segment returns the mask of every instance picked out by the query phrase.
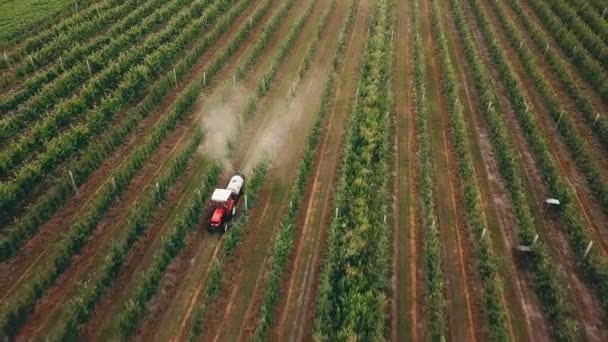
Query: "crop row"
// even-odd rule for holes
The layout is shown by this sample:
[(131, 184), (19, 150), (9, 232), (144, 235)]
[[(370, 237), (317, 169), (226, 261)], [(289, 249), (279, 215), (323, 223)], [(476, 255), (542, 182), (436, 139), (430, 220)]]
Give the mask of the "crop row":
[(313, 40), (309, 44), (305, 52), (304, 57), (298, 68), (297, 75), (297, 84), (302, 79), (309, 69), (311, 65), (312, 60), (315, 55), (322, 37), (325, 32), (325, 28), (327, 27), (327, 23), (334, 8), (336, 4), (335, 0), (330, 2), (331, 9), (325, 11), (319, 23)]
[[(291, 190), (289, 201), (290, 205), (282, 219), (276, 236), (274, 240), (270, 257), (269, 273), (263, 289), (260, 317), (254, 335), (256, 340), (261, 341), (266, 340), (266, 336), (273, 321), (276, 305), (281, 295), (281, 288), (290, 256), (294, 246), (294, 236), (296, 229), (296, 218), (300, 209), (300, 205), (305, 193), (305, 187), (309, 180), (309, 175), (314, 165), (314, 159), (321, 137), (323, 120), (330, 109), (335, 89), (335, 81), (346, 47), (348, 35), (352, 28), (357, 1), (352, 0), (349, 5), (344, 22), (340, 31), (337, 45), (324, 88), (314, 124), (308, 138), (304, 155), (297, 171), (295, 180)], [(318, 28), (318, 37), (324, 32), (327, 20), (322, 20)], [(334, 12), (335, 1), (332, 2), (324, 17), (328, 18), (330, 13)], [(301, 77), (298, 73), (297, 78)]]
[[(67, 28), (83, 21), (88, 20), (93, 13), (97, 8), (100, 2), (95, 0), (79, 0), (77, 9), (76, 6), (65, 7), (65, 10), (52, 16), (47, 17), (43, 19), (32, 21), (18, 30), (14, 30), (0, 33), (0, 41), (2, 41), (0, 48), (6, 48), (7, 50), (12, 47), (15, 51), (23, 46), (27, 46), (26, 42), (30, 42), (36, 40), (47, 39), (63, 31)], [(5, 68), (7, 66), (3, 58), (0, 62), (0, 69)], [(97, 6), (93, 6), (95, 3)]]
[(578, 37), (579, 41), (600, 64), (606, 69), (608, 66), (608, 49), (602, 39), (596, 35), (586, 23), (577, 16), (576, 11), (569, 7), (566, 0), (548, 0), (547, 3), (552, 10), (569, 29)]
[[(166, 269), (172, 261), (184, 247), (187, 233), (198, 226), (197, 225), (203, 212), (209, 191), (213, 188), (209, 186), (203, 189), (196, 190), (198, 195), (191, 199), (184, 213), (176, 220), (175, 227), (164, 237), (162, 246), (156, 253), (151, 266), (144, 273), (139, 276), (137, 286), (134, 293), (124, 306), (119, 315), (120, 329), (120, 334), (124, 337), (129, 337), (139, 324), (145, 313), (148, 302), (158, 290), (158, 286)], [(267, 163), (263, 162), (255, 168), (247, 183), (247, 194), (252, 193), (252, 201), (264, 181), (267, 169)]]
[[(194, 48), (175, 68), (175, 73), (169, 72), (162, 78), (154, 83), (148, 93), (139, 106), (126, 113), (126, 120), (111, 127), (102, 139), (100, 144), (89, 145), (81, 158), (68, 168), (73, 171), (74, 181), (78, 186), (84, 183), (92, 172), (97, 169), (112, 152), (125, 141), (129, 135), (138, 124), (140, 120), (152, 112), (162, 101), (175, 84), (175, 80), (183, 79), (202, 54), (215, 44), (220, 37), (235, 21), (252, 0), (246, 0), (233, 7), (231, 11), (222, 16), (218, 24), (203, 41)], [(49, 191), (34, 205), (29, 208), (24, 216), (16, 222), (15, 226), (0, 241), (0, 260), (5, 260), (15, 254), (23, 243), (33, 234), (37, 231), (41, 224), (53, 214), (73, 193), (72, 183), (68, 177), (61, 179), (60, 183)], [(247, 36), (251, 29), (250, 25), (234, 39), (224, 53), (210, 64), (205, 75), (199, 75), (197, 81), (200, 87), (204, 87), (214, 79), (223, 65), (234, 53), (237, 47)], [(260, 21), (261, 14), (253, 18)]]
[[(159, 24), (169, 19), (182, 6), (190, 2), (189, 0), (166, 2), (156, 0), (145, 3), (146, 5), (139, 8), (113, 26), (109, 35), (103, 35), (84, 45), (78, 44), (67, 53), (63, 55), (60, 62), (49, 68), (41, 70), (30, 77), (25, 81), (23, 87), (11, 94), (0, 102), (0, 111), (9, 111), (14, 110), (24, 102), (16, 115), (30, 117), (21, 112), (28, 111), (33, 111), (39, 115), (50, 108), (60, 99), (67, 96), (94, 73), (98, 72), (127, 47), (131, 47), (136, 42), (149, 33)], [(15, 126), (7, 124), (8, 119), (0, 121), (0, 138), (5, 139), (9, 136), (8, 132), (14, 132), (14, 129), (9, 129), (5, 126)], [(171, 5), (175, 2), (179, 5)], [(153, 17), (147, 17), (154, 13)]]
[[(0, 153), (0, 172), (7, 172), (29, 157), (44, 142), (48, 142), (61, 132), (60, 128), (74, 121), (98, 104), (103, 108), (106, 104), (119, 90), (129, 79), (129, 71), (133, 69), (142, 68), (148, 69), (152, 77), (161, 72), (177, 56), (176, 52), (187, 46), (191, 42), (187, 38), (192, 39), (202, 31), (201, 27), (209, 18), (205, 15), (192, 22), (191, 12), (185, 11), (181, 15), (172, 19), (162, 31), (148, 37), (136, 48), (124, 50), (117, 59), (101, 72), (81, 86), (82, 90), (70, 98), (59, 103), (47, 114), (16, 141), (5, 150)], [(16, 129), (26, 124), (26, 122), (41, 114), (36, 110), (29, 110), (26, 117), (18, 117), (16, 122), (11, 120)], [(200, 0), (200, 5), (194, 13), (202, 12), (211, 0)], [(51, 94), (49, 98), (44, 98), (42, 107), (47, 107), (48, 99), (53, 99), (59, 94)], [(135, 94), (137, 87), (128, 91)], [(9, 137), (17, 132), (8, 132)], [(226, 1), (218, 3), (225, 5)]]
[(266, 26), (258, 39), (256, 39), (256, 42), (248, 56), (238, 69), (236, 73), (236, 79), (241, 80), (244, 76), (258, 60), (262, 54), (262, 51), (272, 42), (271, 39), (281, 23), (283, 19), (294, 3), (294, 0), (288, 0), (278, 13), (277, 12)]
[[(101, 91), (107, 92), (111, 90), (130, 67), (142, 59), (145, 53), (154, 47), (154, 42), (166, 41), (171, 34), (171, 31), (164, 30), (163, 36), (155, 35), (146, 40), (140, 47), (138, 54), (123, 52), (174, 15), (183, 5), (184, 0), (167, 3), (168, 7), (155, 16), (141, 22), (135, 27), (87, 59), (86, 63), (78, 65), (64, 74), (54, 82), (47, 84), (23, 105), (18, 110), (15, 115), (3, 118), (0, 122), (0, 143), (17, 135), (30, 121), (42, 119), (43, 122), (54, 122), (50, 119), (63, 114), (59, 110), (63, 108), (68, 108), (81, 98), (86, 100), (82, 105), (83, 111), (90, 107), (91, 103), (99, 101)], [(80, 93), (68, 98), (74, 91), (82, 89)], [(187, 21), (183, 20), (177, 25), (185, 25)], [(110, 63), (106, 62), (118, 57), (117, 61)], [(172, 27), (176, 22), (170, 22), (167, 26)], [(21, 97), (21, 91), (14, 94)], [(203, 6), (207, 7), (207, 2), (203, 2)], [(37, 126), (35, 126), (30, 130), (35, 130)], [(100, 86), (107, 88), (95, 88)]]
[(305, 12), (296, 22), (293, 26), (287, 38), (281, 42), (280, 47), (273, 60), (270, 70), (263, 75), (261, 80), (258, 85), (257, 90), (249, 99), (245, 107), (243, 117), (246, 118), (250, 118), (257, 109), (257, 105), (261, 99), (269, 92), (272, 87), (274, 79), (277, 74), (279, 68), (287, 56), (294, 44), (305, 23), (312, 13), (316, 1), (311, 1)]
[[(61, 52), (70, 47), (99, 32), (104, 30), (107, 26), (112, 25), (118, 20), (124, 17), (143, 4), (137, 0), (127, 0), (126, 2), (115, 4), (102, 12), (96, 12), (96, 14), (91, 20), (85, 21), (61, 33), (49, 41), (45, 41), (35, 52), (29, 51), (29, 56), (22, 55), (20, 64), (15, 66), (15, 72), (17, 76), (22, 77), (35, 70), (45, 66), (55, 60)], [(16, 55), (13, 59), (17, 59)]]
[(550, 31), (555, 39), (561, 47), (564, 53), (569, 56), (580, 72), (593, 87), (596, 92), (604, 98), (608, 98), (608, 80), (605, 71), (599, 63), (591, 57), (589, 53), (584, 48), (577, 48), (580, 44), (578, 38), (563, 26), (561, 22), (550, 10), (547, 4), (541, 1), (530, 1), (530, 5), (533, 6), (536, 13), (548, 31)]
[(469, 134), (463, 112), (463, 107), (459, 100), (458, 87), (452, 62), (449, 54), (448, 45), (437, 0), (433, 0), (432, 7), (434, 32), (439, 45), (442, 73), (443, 90), (446, 95), (453, 139), (456, 150), (458, 169), (461, 181), (467, 221), (472, 234), (478, 242), (476, 248), (479, 275), (482, 282), (484, 298), (485, 312), (488, 318), (491, 339), (497, 341), (505, 341), (509, 339), (507, 316), (506, 310), (503, 300), (503, 290), (497, 267), (498, 261), (492, 249), (492, 244), (490, 238), (484, 238), (484, 234), (488, 228), (486, 223), (480, 193), (476, 181), (472, 157), (469, 149), (470, 143), (468, 138)]
[[(604, 146), (608, 148), (608, 117), (604, 116), (598, 116), (600, 110), (596, 110), (580, 88), (574, 82), (571, 74), (560, 57), (555, 54), (552, 50), (548, 50), (544, 55), (546, 64), (551, 68), (567, 93), (575, 102), (579, 111), (583, 114), (588, 124)], [(512, 2), (513, 9), (519, 16), (520, 22), (524, 27), (528, 34), (539, 49), (544, 49), (547, 43), (547, 39), (536, 25), (531, 23), (523, 13), (520, 6)], [(512, 23), (507, 20), (501, 8), (496, 0), (492, 0), (491, 2), (502, 26), (507, 32), (512, 44), (515, 36), (511, 31), (516, 32)], [(523, 44), (520, 39), (517, 44)], [(518, 45), (517, 49), (522, 49)]]
[(387, 314), (387, 304), (386, 291), (388, 287), (389, 261), (390, 254), (389, 229), (386, 223), (386, 215), (388, 211), (388, 169), (390, 122), (389, 112), (392, 107), (390, 80), (392, 11), (393, 3), (389, 0), (381, 0), (374, 3), (373, 16), (369, 24), (369, 34), (360, 70), (359, 86), (353, 112), (349, 121), (339, 179), (334, 196), (334, 205), (338, 214), (332, 219), (328, 239), (328, 253), (320, 277), (316, 311), (314, 338), (332, 340), (378, 340), (383, 339)]
[(590, 5), (587, 1), (583, 0), (565, 0), (565, 4), (568, 4), (579, 16), (593, 31), (597, 35), (606, 43), (608, 40), (608, 22), (602, 17), (601, 13), (596, 12)]
[[(142, 195), (143, 200), (130, 208), (126, 223), (121, 229), (121, 236), (113, 239), (109, 253), (103, 257), (102, 263), (91, 278), (84, 282), (80, 283), (68, 302), (59, 327), (46, 337), (53, 341), (77, 340), (79, 325), (89, 318), (95, 307), (104, 294), (106, 289), (112, 285), (122, 268), (131, 248), (145, 231), (156, 210), (165, 200), (169, 192), (184, 172), (191, 158), (201, 142), (203, 135), (200, 130), (196, 130), (190, 141), (184, 149), (168, 163), (165, 172), (154, 180), (148, 190)], [(210, 187), (215, 184), (212, 175), (206, 182)]]
[(19, 197), (30, 189), (61, 162), (82, 147), (86, 147), (97, 134), (102, 131), (113, 116), (143, 92), (147, 85), (147, 81), (155, 79), (180, 56), (180, 52), (190, 45), (195, 38), (209, 25), (216, 21), (220, 15), (234, 0), (222, 0), (210, 7), (200, 19), (190, 24), (187, 30), (183, 31), (170, 44), (164, 44), (153, 54), (146, 58), (146, 65), (140, 65), (131, 69), (126, 75), (116, 91), (110, 95), (105, 97), (101, 105), (93, 110), (88, 112), (85, 120), (51, 141), (47, 141), (46, 150), (38, 155), (36, 159), (20, 169), (15, 175), (14, 179), (0, 187), (0, 198), (4, 198), (3, 207), (9, 208), (15, 204)]
[(565, 280), (562, 273), (556, 271), (554, 266), (556, 262), (551, 257), (548, 247), (542, 240), (533, 242), (537, 234), (531, 208), (522, 176), (522, 167), (518, 159), (516, 150), (510, 138), (511, 134), (504, 121), (504, 114), (499, 112), (494, 106), (497, 98), (489, 78), (489, 73), (482, 61), (472, 35), (470, 26), (458, 0), (450, 0), (454, 14), (457, 28), (464, 46), (466, 59), (472, 70), (474, 83), (478, 93), (479, 109), (487, 123), (498, 164), (498, 168), (504, 179), (512, 201), (515, 217), (517, 221), (517, 234), (520, 245), (531, 246), (533, 250), (525, 256), (533, 276), (532, 282), (544, 310), (552, 327), (552, 333), (558, 340), (571, 339), (576, 339), (576, 334), (579, 324), (573, 317), (572, 304), (566, 290)]
[[(494, 62), (500, 72), (500, 78), (508, 93), (522, 129), (531, 148), (533, 155), (541, 169), (541, 175), (552, 194), (561, 201), (561, 212), (571, 247), (590, 287), (595, 290), (605, 312), (608, 313), (608, 299), (605, 295), (608, 291), (608, 258), (597, 248), (585, 256), (585, 251), (592, 238), (589, 233), (590, 228), (586, 226), (575, 197), (574, 191), (566, 179), (562, 176), (550, 151), (535, 118), (535, 114), (528, 108), (520, 85), (516, 80), (515, 74), (510, 63), (506, 58), (502, 50), (496, 43), (495, 37), (484, 14), (479, 7), (476, 0), (470, 0), (473, 6), (473, 11), (477, 18)], [(582, 151), (577, 151), (578, 155), (582, 155)], [(601, 199), (600, 203), (604, 203)]]
[(428, 313), (429, 335), (431, 340), (443, 340), (447, 335), (447, 314), (446, 310), (445, 277), (443, 270), (442, 251), (442, 245), (439, 234), (437, 214), (435, 210), (434, 175), (432, 160), (430, 134), (428, 125), (429, 115), (429, 108), (426, 96), (427, 92), (426, 69), (426, 57), (421, 34), (420, 12), (418, 0), (414, 0), (413, 24), (414, 46), (414, 75), (416, 106), (416, 142), (418, 146), (418, 187), (419, 191), (418, 202), (420, 209), (420, 226), (422, 230), (423, 252), (422, 260), (426, 281), (426, 289), (425, 304), (429, 308)]
[[(517, 47), (518, 42), (521, 40), (513, 26), (505, 22), (501, 12), (499, 18), (513, 47), (517, 52), (521, 60), (526, 71), (531, 78), (536, 88), (544, 101), (549, 112), (556, 124), (557, 128), (577, 165), (584, 175), (592, 192), (595, 196), (599, 204), (608, 212), (608, 185), (602, 180), (602, 173), (594, 163), (588, 147), (582, 138), (573, 121), (559, 102), (552, 94), (550, 85), (544, 77), (537, 64), (527, 49)], [(492, 40), (495, 36), (487, 30), (487, 34), (492, 34)], [(479, 10), (478, 6), (474, 6), (475, 10)], [(485, 23), (488, 21), (482, 18)]]
[[(239, 244), (249, 221), (249, 212), (247, 210), (239, 216), (222, 238), (222, 243), (219, 255), (212, 263), (205, 288), (203, 292), (203, 297), (199, 306), (197, 306), (193, 314), (193, 318), (191, 328), (189, 334), (189, 341), (193, 341), (198, 340), (203, 331), (202, 329), (204, 310), (218, 294), (222, 284), (225, 264), (234, 254), (234, 252)], [(268, 171), (268, 162), (263, 161), (255, 167), (249, 180), (246, 185), (247, 201), (249, 206), (248, 210), (254, 207), (258, 192)]]
[(74, 254), (78, 253), (85, 244), (90, 235), (117, 197), (123, 193), (133, 178), (142, 168), (162, 142), (175, 128), (193, 108), (198, 95), (197, 88), (187, 92), (177, 101), (168, 117), (148, 134), (144, 143), (136, 149), (126, 162), (118, 168), (79, 215), (79, 219), (68, 228), (63, 238), (53, 248), (51, 256), (46, 259), (48, 263), (47, 267), (36, 274), (33, 279), (21, 288), (17, 292), (2, 308), (0, 312), (0, 335), (12, 336), (23, 323), (33, 308), (36, 302), (55, 281), (70, 265)]

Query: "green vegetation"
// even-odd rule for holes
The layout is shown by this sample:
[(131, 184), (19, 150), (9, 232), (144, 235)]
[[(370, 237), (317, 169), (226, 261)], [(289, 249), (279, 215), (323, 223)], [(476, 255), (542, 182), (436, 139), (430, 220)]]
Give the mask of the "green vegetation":
[(458, 171), (462, 185), (462, 190), (468, 226), (477, 243), (475, 247), (478, 261), (478, 270), (483, 289), (485, 312), (488, 319), (491, 339), (495, 341), (509, 341), (507, 315), (505, 304), (502, 299), (503, 293), (501, 281), (497, 268), (498, 260), (493, 251), (491, 240), (483, 235), (488, 228), (485, 219), (481, 197), (477, 184), (473, 162), (470, 150), (469, 133), (464, 117), (462, 105), (459, 100), (457, 83), (453, 65), (448, 50), (448, 44), (442, 23), (438, 1), (433, 0), (432, 8), (433, 16), (433, 27), (436, 39), (439, 43), (443, 83), (443, 90), (446, 95), (454, 144), (456, 148), (456, 153), (458, 165)]
[(537, 235), (529, 201), (522, 176), (522, 167), (518, 159), (516, 150), (510, 138), (511, 135), (505, 123), (504, 114), (493, 106), (497, 102), (496, 93), (490, 81), (490, 74), (483, 63), (471, 32), (468, 21), (458, 0), (450, 0), (456, 22), (456, 26), (464, 46), (466, 58), (473, 74), (474, 83), (478, 93), (479, 109), (487, 123), (498, 164), (498, 168), (504, 179), (510, 195), (517, 224), (517, 233), (520, 245), (533, 246), (533, 252), (529, 253), (525, 258), (533, 276), (532, 282), (552, 328), (552, 335), (559, 340), (577, 340), (579, 324), (573, 316), (572, 304), (566, 290), (565, 281), (562, 274), (554, 269), (555, 262), (551, 256), (548, 247), (542, 240), (533, 242)]
[[(335, 80), (344, 55), (347, 39), (354, 20), (354, 10), (358, 2), (353, 0), (349, 5), (345, 21), (341, 29), (328, 78), (325, 84), (316, 118), (309, 136), (303, 158), (297, 171), (296, 178), (292, 188), (289, 200), (290, 205), (287, 211), (283, 216), (276, 236), (274, 240), (270, 260), (270, 272), (264, 285), (261, 309), (261, 315), (258, 321), (254, 336), (256, 340), (261, 341), (266, 340), (268, 331), (273, 323), (275, 308), (281, 294), (281, 287), (294, 245), (294, 235), (297, 228), (295, 223), (304, 195), (306, 186), (309, 180), (309, 175), (313, 168), (313, 162), (321, 136), (323, 121), (329, 109), (335, 92)], [(334, 0), (324, 15), (318, 27), (316, 38), (320, 36), (326, 27), (327, 19), (335, 6)], [(296, 77), (301, 77), (299, 72)], [(311, 46), (317, 43), (313, 41)]]
[[(86, 281), (79, 284), (78, 288), (67, 304), (66, 316), (61, 318), (60, 327), (46, 337), (54, 341), (77, 340), (79, 325), (88, 319), (107, 288), (111, 286), (121, 270), (131, 248), (145, 231), (156, 210), (165, 200), (169, 192), (186, 169), (189, 162), (204, 136), (200, 130), (196, 130), (188, 145), (175, 157), (170, 161), (162, 175), (151, 182), (148, 189), (143, 195), (139, 203), (135, 203), (129, 210), (126, 223), (122, 228), (121, 237), (113, 239), (110, 251), (92, 277)], [(217, 179), (217, 168), (214, 168), (204, 183), (211, 189)]]
[(391, 0), (375, 1), (372, 19), (369, 24), (370, 31), (360, 70), (359, 88), (354, 109), (349, 122), (340, 173), (334, 197), (334, 205), (338, 214), (332, 219), (328, 239), (328, 253), (320, 275), (314, 338), (325, 340), (379, 340), (384, 338), (385, 324), (387, 316), (387, 292), (390, 260), (389, 228), (385, 221), (388, 210), (388, 168), (390, 124), (390, 110), (392, 106), (392, 97), (390, 88), (392, 11), (393, 7)]
[(446, 309), (445, 276), (443, 271), (442, 250), (437, 219), (434, 189), (434, 174), (432, 161), (429, 125), (429, 108), (427, 100), (426, 57), (421, 35), (420, 10), (418, 0), (414, 0), (414, 53), (416, 109), (416, 137), (418, 149), (418, 184), (421, 194), (418, 198), (420, 210), (420, 225), (423, 232), (423, 268), (425, 272), (426, 282), (428, 291), (425, 297), (425, 303), (429, 308), (428, 313), (429, 335), (431, 340), (439, 341), (445, 340), (448, 335), (447, 314)]
[[(198, 339), (203, 332), (202, 327), (204, 310), (217, 295), (219, 293), (223, 279), (224, 266), (233, 254), (236, 248), (240, 242), (249, 221), (249, 212), (246, 211), (236, 219), (224, 236), (219, 256), (216, 260), (212, 261), (210, 272), (201, 302), (196, 308), (193, 314), (193, 320), (189, 336), (189, 341), (194, 341)], [(246, 185), (247, 198), (249, 210), (254, 207), (258, 192), (263, 183), (268, 170), (268, 162), (260, 162), (254, 169)]]
[[(131, 336), (145, 314), (148, 301), (156, 294), (161, 279), (170, 263), (179, 253), (185, 245), (186, 234), (196, 227), (204, 208), (204, 204), (209, 196), (216, 182), (204, 183), (197, 191), (197, 195), (187, 203), (187, 209), (176, 219), (175, 227), (166, 234), (163, 239), (163, 244), (156, 253), (152, 264), (146, 271), (139, 275), (139, 280), (134, 293), (124, 306), (119, 315), (119, 333), (126, 338)], [(251, 191), (253, 201), (257, 192), (264, 180), (267, 169), (267, 163), (261, 163), (253, 171), (247, 184), (247, 195)], [(236, 229), (241, 232), (247, 220), (246, 215), (236, 223), (242, 225)], [(222, 254), (223, 256), (231, 254), (233, 250), (225, 249)], [(216, 172), (216, 180), (220, 170), (218, 166)], [(218, 274), (210, 280), (219, 279)], [(214, 284), (209, 288), (217, 288)], [(217, 270), (221, 272), (221, 268)]]
[[(31, 34), (33, 30), (37, 30), (53, 22), (62, 17), (69, 18), (76, 12), (75, 3), (70, 1), (58, 0), (2, 0), (0, 3), (0, 38), (1, 46), (10, 42), (17, 42), (20, 38)], [(90, 4), (95, 2), (92, 0), (79, 0), (79, 11), (90, 9)], [(89, 8), (84, 7), (89, 6)]]
[[(139, 106), (126, 114), (126, 120), (111, 127), (103, 137), (100, 144), (89, 145), (82, 157), (67, 169), (74, 171), (74, 178), (77, 185), (83, 184), (91, 173), (119, 146), (123, 143), (141, 119), (149, 114), (162, 102), (164, 98), (174, 86), (175, 77), (179, 80), (183, 80), (203, 53), (207, 51), (234, 22), (252, 0), (247, 0), (240, 3), (222, 17), (218, 24), (176, 67), (176, 73), (168, 72), (165, 76), (154, 83)], [(37, 231), (41, 224), (57, 210), (73, 192), (72, 185), (69, 177), (65, 177), (32, 206), (28, 210), (24, 216), (17, 220), (14, 227), (10, 228), (0, 240), (0, 260), (4, 260), (12, 256), (29, 237)], [(219, 57), (210, 64), (205, 75), (198, 75), (195, 83), (196, 89), (190, 89), (191, 93), (198, 92), (207, 87), (217, 76), (220, 69), (234, 53), (237, 47), (250, 33), (251, 27), (243, 29)], [(183, 96), (189, 95), (187, 90)], [(259, 20), (260, 16), (253, 18)]]
[[(601, 304), (605, 314), (608, 314), (608, 257), (596, 248), (586, 256), (584, 254), (588, 244), (594, 240), (588, 231), (594, 228), (587, 227), (574, 193), (572, 186), (564, 176), (560, 173), (555, 160), (549, 150), (548, 145), (537, 122), (537, 114), (528, 108), (522, 87), (516, 78), (514, 70), (496, 41), (495, 37), (491, 28), (476, 0), (470, 0), (484, 36), (486, 44), (490, 50), (493, 61), (500, 71), (500, 79), (509, 94), (521, 128), (531, 148), (532, 153), (540, 168), (542, 178), (552, 195), (559, 199), (561, 203), (560, 212), (569, 241), (585, 279), (590, 287), (596, 292), (597, 297)], [(571, 152), (579, 155), (574, 158), (585, 173), (593, 171), (594, 166), (588, 160), (584, 160), (585, 153), (581, 150), (580, 139), (571, 128), (573, 124), (568, 122), (567, 118), (562, 118), (559, 130), (565, 137), (566, 146), (578, 145)], [(590, 179), (590, 175), (586, 174), (595, 194), (601, 192), (599, 199), (600, 204), (605, 205), (608, 194), (608, 186), (602, 184), (600, 170), (595, 170), (597, 179)], [(553, 117), (557, 121), (562, 112), (554, 112), (557, 106), (545, 92), (545, 99), (551, 107)], [(536, 80), (542, 89), (544, 79), (540, 78)], [(532, 66), (528, 71), (534, 71)]]

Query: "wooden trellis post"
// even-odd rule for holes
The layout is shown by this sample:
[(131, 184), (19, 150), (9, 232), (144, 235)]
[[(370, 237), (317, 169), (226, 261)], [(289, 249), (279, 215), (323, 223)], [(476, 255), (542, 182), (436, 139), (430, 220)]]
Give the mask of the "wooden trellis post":
[(73, 173), (70, 169), (69, 174), (74, 191), (78, 197), (79, 193), (79, 192), (74, 179)]

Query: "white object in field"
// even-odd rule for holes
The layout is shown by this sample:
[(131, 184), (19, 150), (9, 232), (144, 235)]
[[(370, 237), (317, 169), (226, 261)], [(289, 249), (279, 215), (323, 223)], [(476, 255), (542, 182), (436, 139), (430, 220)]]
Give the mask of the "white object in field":
[(243, 185), (244, 181), (243, 177), (239, 175), (234, 175), (231, 179), (229, 183), (226, 188), (226, 190), (232, 191), (234, 194), (239, 195), (240, 192)]
[(560, 205), (560, 201), (556, 199), (552, 198), (547, 198), (545, 202), (546, 204), (551, 205), (558, 205), (558, 206)]
[(212, 201), (217, 202), (226, 202), (230, 197), (232, 192), (230, 190), (224, 189), (215, 189), (215, 190), (212, 195)]
[(590, 241), (584, 253), (584, 256), (582, 257), (586, 258), (590, 251), (593, 245), (593, 241)]

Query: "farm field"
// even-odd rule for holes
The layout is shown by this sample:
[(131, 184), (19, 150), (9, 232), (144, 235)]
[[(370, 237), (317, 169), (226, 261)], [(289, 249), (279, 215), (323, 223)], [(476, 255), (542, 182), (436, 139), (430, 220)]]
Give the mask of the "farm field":
[(73, 2), (0, 0), (0, 303), (0, 341), (127, 340), (150, 341), (309, 341), (313, 340), (470, 341), (608, 341), (608, 1), (600, 0), (93, 0)]

